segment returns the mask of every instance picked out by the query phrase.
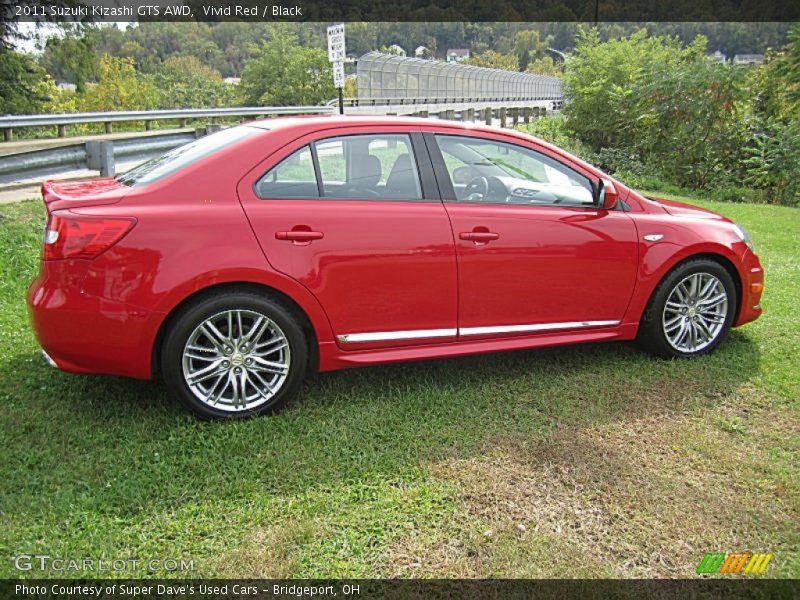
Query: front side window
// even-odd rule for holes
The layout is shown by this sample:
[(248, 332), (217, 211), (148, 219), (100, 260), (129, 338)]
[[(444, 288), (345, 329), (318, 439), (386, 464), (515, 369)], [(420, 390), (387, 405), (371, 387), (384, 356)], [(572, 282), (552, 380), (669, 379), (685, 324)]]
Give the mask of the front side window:
[(591, 206), (595, 204), (594, 190), (590, 179), (567, 166), (545, 155), (520, 146), (486, 139), (457, 136), (437, 135), (436, 139), (452, 183), (457, 201), (541, 205)]
[(244, 126), (238, 126), (216, 132), (175, 148), (158, 157), (152, 159), (118, 176), (116, 180), (126, 185), (144, 185), (155, 181), (186, 167), (207, 156), (221, 149), (252, 135), (259, 133), (262, 129)]
[(285, 198), (319, 198), (319, 193), (312, 154), (309, 146), (304, 146), (287, 157), (261, 177), (255, 185), (255, 193), (260, 198), (280, 199)]

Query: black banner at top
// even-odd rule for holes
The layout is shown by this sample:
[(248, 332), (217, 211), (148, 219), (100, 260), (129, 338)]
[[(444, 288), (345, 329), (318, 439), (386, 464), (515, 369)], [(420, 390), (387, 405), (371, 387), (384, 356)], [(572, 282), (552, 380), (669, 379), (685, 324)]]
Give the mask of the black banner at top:
[(246, 22), (293, 21), (297, 22), (408, 21), (465, 22), (472, 21), (495, 22), (703, 22), (736, 21), (743, 22), (800, 21), (800, 0), (484, 0), (166, 0), (0, 0), (3, 21), (102, 22), (169, 21), (239, 21)]

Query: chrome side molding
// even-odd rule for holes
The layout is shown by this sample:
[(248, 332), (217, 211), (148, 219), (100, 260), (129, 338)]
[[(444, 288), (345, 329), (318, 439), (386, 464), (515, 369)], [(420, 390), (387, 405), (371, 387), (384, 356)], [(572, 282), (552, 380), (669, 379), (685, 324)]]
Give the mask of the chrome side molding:
[(620, 324), (620, 320), (595, 320), (589, 321), (562, 322), (497, 326), (487, 326), (462, 328), (376, 332), (345, 334), (337, 336), (338, 341), (342, 343), (360, 343), (448, 337), (457, 335), (466, 336), (532, 332), (615, 326)]
[(346, 334), (337, 336), (338, 340), (343, 343), (359, 343), (385, 341), (392, 341), (412, 339), (422, 339), (443, 337), (456, 336), (458, 332), (456, 328), (448, 329), (412, 330), (383, 332), (375, 332)]

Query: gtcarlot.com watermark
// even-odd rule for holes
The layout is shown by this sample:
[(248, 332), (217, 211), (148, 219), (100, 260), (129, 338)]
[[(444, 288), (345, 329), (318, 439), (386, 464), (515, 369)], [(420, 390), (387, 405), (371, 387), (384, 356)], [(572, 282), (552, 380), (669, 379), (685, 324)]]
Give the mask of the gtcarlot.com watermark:
[(104, 559), (55, 557), (40, 554), (28, 555), (23, 554), (15, 557), (13, 561), (14, 568), (20, 571), (36, 571), (56, 573), (69, 573), (82, 572), (105, 573), (146, 571), (157, 572), (186, 572), (195, 570), (193, 559), (137, 559), (133, 558), (117, 559)]

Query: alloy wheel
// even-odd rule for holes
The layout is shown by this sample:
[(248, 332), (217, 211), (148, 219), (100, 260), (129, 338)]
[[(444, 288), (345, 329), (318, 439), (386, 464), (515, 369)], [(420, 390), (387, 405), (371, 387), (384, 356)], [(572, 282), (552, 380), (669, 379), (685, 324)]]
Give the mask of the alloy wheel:
[(698, 272), (687, 276), (674, 287), (668, 297), (662, 315), (662, 327), (668, 343), (676, 350), (686, 353), (692, 353), (702, 350), (714, 342), (723, 331), (728, 311), (728, 293), (720, 280), (710, 273)]
[(274, 321), (261, 313), (251, 310), (228, 310), (216, 314), (206, 319), (193, 330), (184, 347), (182, 361), (184, 379), (195, 397), (208, 406), (225, 411), (234, 412), (253, 409), (267, 402), (280, 390), (287, 378), (291, 364), (291, 352), (286, 335)]

